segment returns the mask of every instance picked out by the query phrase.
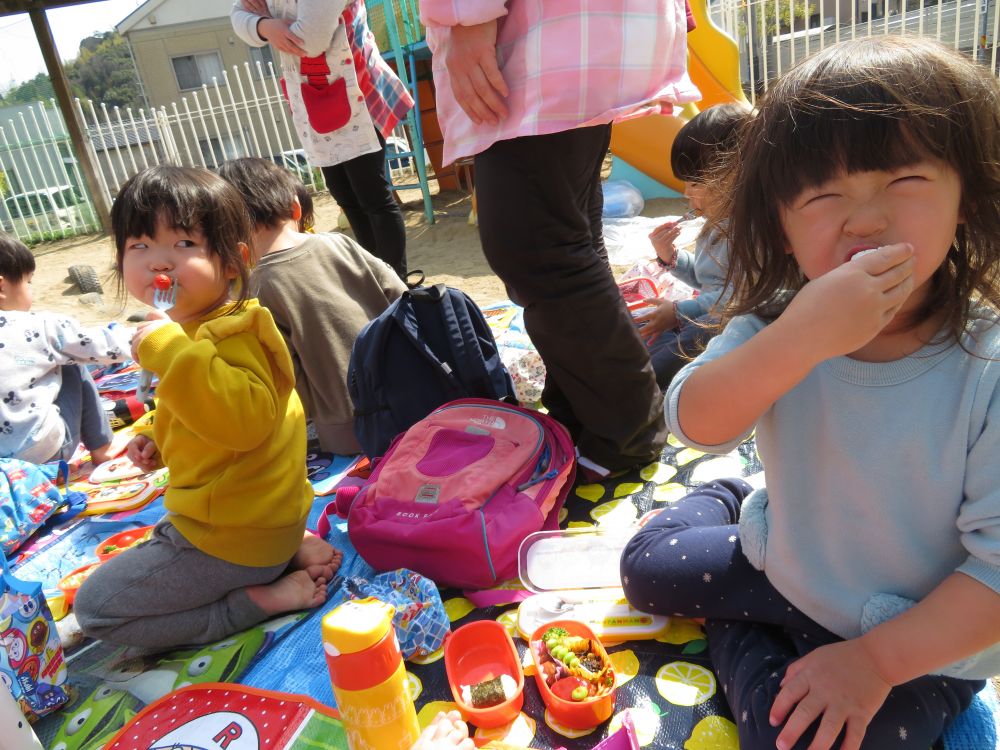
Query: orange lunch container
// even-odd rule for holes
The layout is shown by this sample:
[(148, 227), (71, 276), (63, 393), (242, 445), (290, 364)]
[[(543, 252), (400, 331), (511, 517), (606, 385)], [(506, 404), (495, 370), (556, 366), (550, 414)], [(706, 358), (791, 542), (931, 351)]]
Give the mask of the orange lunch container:
[(547, 623), (535, 630), (529, 641), (529, 648), (535, 667), (535, 680), (544, 703), (555, 721), (571, 729), (588, 729), (594, 727), (610, 718), (614, 710), (615, 688), (605, 695), (597, 696), (580, 701), (567, 700), (555, 694), (546, 682), (537, 650), (536, 644), (550, 627), (561, 627), (571, 635), (589, 639), (596, 654), (602, 657), (609, 666), (609, 672), (614, 675), (607, 652), (589, 627), (583, 623), (571, 620), (560, 620)]
[(119, 554), (126, 549), (150, 538), (154, 525), (150, 525), (133, 529), (126, 530), (109, 537), (95, 547), (95, 553), (99, 561), (107, 560)]
[[(519, 715), (523, 702), (524, 677), (517, 651), (511, 638), (504, 626), (492, 619), (468, 623), (447, 635), (444, 645), (444, 655), (447, 676), (453, 697), (464, 719), (481, 728), (490, 728), (503, 726), (511, 722)], [(496, 678), (505, 674), (510, 676), (517, 684), (514, 696), (497, 705), (478, 709), (463, 700), (461, 687)]]
[(57, 584), (57, 588), (63, 591), (65, 606), (69, 607), (73, 604), (78, 589), (90, 574), (103, 563), (99, 561), (78, 568), (74, 570), (61, 579)]

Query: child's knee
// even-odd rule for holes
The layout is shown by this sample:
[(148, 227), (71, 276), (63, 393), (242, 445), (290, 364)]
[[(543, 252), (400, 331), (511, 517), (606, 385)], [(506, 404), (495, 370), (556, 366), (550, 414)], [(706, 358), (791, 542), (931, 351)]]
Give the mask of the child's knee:
[(665, 595), (669, 593), (665, 584), (671, 579), (671, 567), (669, 554), (664, 554), (662, 547), (670, 548), (668, 536), (670, 531), (661, 527), (654, 530), (639, 533), (629, 541), (623, 551), (620, 563), (620, 573), (624, 592), (627, 599), (633, 606), (643, 611), (654, 613), (666, 612)]
[(737, 523), (740, 516), (740, 509), (744, 500), (753, 492), (753, 487), (741, 478), (725, 478), (708, 482), (697, 487), (685, 497), (697, 497), (710, 498), (722, 504), (730, 514), (727, 523)]
[(102, 566), (82, 583), (73, 600), (72, 608), (82, 632), (88, 637), (106, 639), (107, 634), (122, 623), (125, 613), (121, 607), (123, 599), (119, 595), (123, 588), (113, 575), (108, 575)]
[(82, 586), (77, 593), (73, 602), (73, 611), (82, 633), (87, 637), (97, 639), (104, 639), (113, 626), (109, 623), (108, 618), (102, 616), (101, 611), (102, 603), (101, 599), (94, 589)]

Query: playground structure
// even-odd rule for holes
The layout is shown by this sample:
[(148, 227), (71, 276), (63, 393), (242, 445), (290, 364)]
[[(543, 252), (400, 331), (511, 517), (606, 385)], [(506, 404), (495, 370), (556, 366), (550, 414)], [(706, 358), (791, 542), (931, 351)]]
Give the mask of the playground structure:
[(645, 198), (670, 197), (683, 193), (684, 184), (673, 175), (670, 165), (670, 147), (679, 129), (698, 112), (713, 105), (733, 101), (747, 101), (740, 81), (739, 52), (736, 42), (716, 25), (707, 14), (707, 0), (692, 0), (691, 7), (698, 27), (688, 34), (688, 68), (690, 77), (703, 95), (700, 101), (677, 108), (672, 116), (647, 116), (619, 123), (612, 128), (611, 150), (614, 157), (611, 178), (628, 180), (638, 188)]

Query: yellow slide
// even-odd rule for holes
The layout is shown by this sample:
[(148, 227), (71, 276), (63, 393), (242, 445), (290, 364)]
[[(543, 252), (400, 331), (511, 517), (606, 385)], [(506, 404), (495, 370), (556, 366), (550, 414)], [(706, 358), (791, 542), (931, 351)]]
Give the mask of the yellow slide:
[(611, 151), (616, 157), (649, 178), (679, 192), (683, 192), (684, 184), (673, 175), (670, 165), (670, 148), (677, 131), (700, 110), (719, 103), (734, 101), (746, 101), (740, 80), (738, 47), (732, 38), (714, 24), (707, 14), (707, 0), (689, 0), (698, 27), (688, 34), (688, 57), (689, 75), (703, 95), (699, 103), (686, 105), (679, 116), (648, 116), (617, 124), (612, 128)]

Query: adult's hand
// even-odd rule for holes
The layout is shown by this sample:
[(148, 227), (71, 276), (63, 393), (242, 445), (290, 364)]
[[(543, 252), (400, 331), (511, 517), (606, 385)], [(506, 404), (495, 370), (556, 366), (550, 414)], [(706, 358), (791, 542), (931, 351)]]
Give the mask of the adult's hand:
[(498, 66), (496, 54), (497, 22), (493, 20), (479, 25), (450, 27), (448, 44), (445, 56), (445, 64), (451, 79), (451, 85), (456, 101), (470, 119), (477, 124), (487, 123), (496, 124), (509, 114), (504, 100), (510, 93)]
[(303, 40), (289, 30), (292, 21), (280, 19), (262, 18), (257, 25), (257, 31), (259, 36), (269, 42), (271, 46), (281, 51), (300, 57), (306, 56)]
[(261, 17), (270, 17), (271, 15), (267, 5), (266, 0), (241, 0), (242, 7), (247, 11)]

